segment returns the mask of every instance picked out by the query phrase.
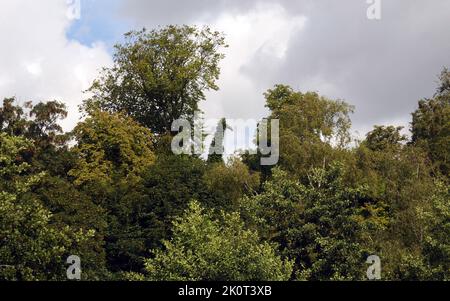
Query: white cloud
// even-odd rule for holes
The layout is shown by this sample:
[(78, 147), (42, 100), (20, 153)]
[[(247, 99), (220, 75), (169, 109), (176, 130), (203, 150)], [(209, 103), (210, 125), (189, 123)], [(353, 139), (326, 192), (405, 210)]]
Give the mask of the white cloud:
[(100, 42), (88, 47), (66, 37), (66, 31), (74, 20), (67, 17), (69, 6), (65, 0), (41, 0), (37, 1), (27, 0), (2, 0), (0, 6), (0, 66), (0, 98), (14, 96), (20, 101), (34, 100), (32, 101), (59, 100), (68, 104), (69, 116), (63, 123), (64, 129), (69, 130), (76, 124), (78, 117), (78, 106), (83, 98), (82, 91), (87, 89), (101, 67), (111, 64), (111, 59), (104, 46)]
[(259, 4), (253, 9), (239, 14), (226, 12), (220, 15), (210, 26), (214, 29), (225, 33), (227, 42), (230, 46), (226, 51), (226, 57), (221, 66), (221, 75), (218, 84), (221, 91), (209, 93), (207, 102), (202, 105), (207, 117), (218, 118), (225, 117), (232, 118), (259, 119), (265, 115), (263, 93), (268, 87), (260, 87), (254, 78), (249, 77), (245, 71), (247, 64), (256, 57), (261, 58), (267, 66), (277, 64), (284, 59), (291, 37), (299, 32), (306, 22), (306, 18), (302, 16), (292, 18), (280, 4)]
[(29, 63), (26, 63), (24, 64), (27, 71), (32, 75), (36, 76), (40, 76), (42, 73), (42, 71), (41, 60), (37, 60), (37, 61)]

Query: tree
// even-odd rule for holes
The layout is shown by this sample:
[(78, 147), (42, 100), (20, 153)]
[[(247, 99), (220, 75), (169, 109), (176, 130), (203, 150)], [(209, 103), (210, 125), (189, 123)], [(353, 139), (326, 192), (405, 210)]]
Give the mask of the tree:
[(210, 207), (219, 208), (225, 210), (229, 210), (233, 211), (238, 209), (239, 199), (245, 196), (254, 193), (259, 189), (260, 181), (259, 173), (250, 172), (249, 168), (238, 158), (231, 158), (227, 163), (228, 164), (220, 163), (210, 164), (203, 177), (204, 184), (210, 192), (210, 196), (208, 199), (208, 204)]
[(206, 163), (199, 158), (184, 155), (178, 156), (171, 154), (167, 155), (160, 155), (154, 165), (149, 168), (143, 175), (143, 193), (142, 191), (143, 204), (140, 215), (142, 217), (141, 224), (145, 226), (149, 234), (146, 241), (147, 250), (161, 247), (161, 241), (170, 238), (173, 220), (187, 209), (189, 202), (194, 199), (202, 199), (204, 203), (209, 203), (211, 193), (208, 190), (204, 182), (204, 177), (206, 169)]
[(253, 197), (242, 199), (242, 214), (246, 223), (257, 227), (264, 237), (279, 244), (283, 255), (295, 260), (295, 271), (297, 279), (308, 280), (341, 280), (346, 279), (361, 280), (364, 276), (364, 249), (360, 241), (361, 227), (358, 219), (360, 206), (359, 201), (364, 193), (364, 187), (350, 188), (345, 186), (343, 180), (343, 169), (341, 164), (332, 164), (329, 169), (319, 168), (310, 170), (308, 183), (305, 185), (289, 177), (287, 173), (277, 168), (274, 171), (272, 180), (265, 183), (263, 193)]
[(52, 213), (49, 222), (54, 229), (65, 229), (68, 225), (74, 232), (89, 233), (90, 230), (93, 236), (88, 240), (71, 248), (71, 255), (76, 255), (80, 257), (82, 261), (82, 280), (104, 280), (110, 277), (106, 264), (105, 239), (108, 227), (106, 210), (93, 202), (89, 196), (64, 178), (46, 175), (41, 178), (39, 183), (27, 197), (39, 199), (46, 209)]
[(204, 92), (210, 89), (217, 90), (216, 81), (220, 74), (219, 63), (224, 56), (220, 51), (221, 47), (226, 47), (223, 36), (219, 33), (211, 31), (208, 27), (201, 29), (190, 26), (177, 26), (171, 25), (161, 29), (149, 31), (144, 29), (139, 31), (131, 31), (125, 35), (126, 43), (116, 46), (116, 50), (113, 67), (104, 69), (102, 75), (97, 79), (89, 90), (94, 95), (85, 102), (84, 108), (89, 111), (94, 107), (113, 112), (124, 112), (148, 128), (156, 135), (171, 133), (171, 122), (182, 117), (191, 120), (195, 111), (198, 111), (198, 103), (206, 98)]
[(273, 247), (267, 243), (261, 243), (256, 232), (245, 229), (238, 214), (223, 214), (221, 221), (212, 219), (211, 213), (204, 211), (197, 202), (192, 202), (184, 215), (175, 221), (172, 240), (164, 242), (165, 251), (156, 250), (154, 258), (146, 260), (147, 278), (151, 280), (206, 281), (272, 281), (288, 280), (292, 271), (292, 263), (281, 259), (276, 253)]
[(64, 279), (65, 275), (64, 263), (66, 258), (75, 250), (74, 246), (82, 244), (93, 236), (94, 232), (90, 230), (74, 232), (69, 226), (58, 228), (51, 224), (52, 213), (44, 207), (41, 201), (30, 195), (31, 188), (37, 185), (42, 177), (42, 174), (28, 175), (29, 165), (21, 159), (21, 153), (31, 147), (31, 143), (23, 138), (17, 137), (11, 137), (1, 132), (0, 140), (0, 194), (0, 280), (51, 280)]
[[(342, 101), (330, 100), (313, 92), (303, 93), (294, 91), (291, 87), (283, 85), (277, 85), (265, 93), (266, 105), (271, 111), (270, 119), (280, 119), (280, 160), (279, 164), (284, 170), (297, 175), (305, 175), (310, 168), (322, 166), (340, 158), (340, 153), (350, 140), (349, 130), (351, 125), (349, 115), (354, 108)], [(250, 163), (256, 160), (250, 156), (246, 156), (245, 161)]]
[[(41, 102), (34, 105), (29, 101), (22, 106), (14, 104), (15, 98), (5, 99), (0, 111), (1, 127), (2, 131), (15, 135), (14, 139), (26, 139), (28, 146), (20, 151), (20, 160), (26, 168), (26, 174), (39, 178), (25, 192), (16, 197), (17, 201), (28, 205), (39, 206), (48, 214), (46, 221), (51, 229), (63, 233), (72, 240), (76, 233), (90, 233), (89, 238), (69, 246), (72, 254), (79, 256), (83, 259), (83, 280), (89, 280), (100, 279), (107, 276), (104, 259), (103, 236), (106, 228), (103, 210), (93, 203), (89, 197), (76, 189), (67, 179), (67, 173), (73, 166), (74, 161), (66, 144), (67, 138), (57, 121), (66, 117), (65, 105), (57, 101)], [(57, 276), (64, 277), (63, 268)], [(58, 264), (64, 268), (64, 261)], [(36, 215), (36, 219), (44, 217)], [(23, 176), (21, 181), (27, 180)]]
[(374, 130), (368, 133), (366, 137), (365, 143), (367, 147), (373, 151), (382, 151), (390, 148), (397, 147), (401, 146), (401, 143), (407, 140), (406, 136), (402, 135), (401, 131), (404, 127), (384, 126), (375, 126)]
[(439, 171), (444, 175), (448, 176), (450, 168), (450, 91), (449, 84), (450, 72), (445, 68), (440, 76), (441, 84), (434, 98), (419, 101), (419, 108), (412, 114), (413, 120), (411, 125), (412, 137), (412, 143), (425, 149), (428, 153), (430, 158)]
[(26, 131), (26, 127), (27, 123), (24, 117), (24, 110), (22, 107), (14, 105), (15, 98), (7, 98), (3, 100), (3, 105), (0, 109), (0, 131), (6, 133), (11, 136), (15, 136), (24, 135)]
[(3, 100), (3, 105), (0, 109), (0, 132), (4, 132), (12, 136), (23, 136), (32, 141), (34, 147), (27, 153), (23, 155), (30, 160), (32, 172), (38, 172), (45, 171), (50, 174), (57, 176), (65, 177), (73, 161), (67, 147), (68, 136), (63, 133), (63, 130), (58, 123), (59, 120), (64, 119), (67, 115), (65, 104), (56, 101), (44, 102), (40, 102), (34, 105), (30, 102), (26, 102), (23, 106), (15, 105), (16, 100), (13, 98)]
[(152, 148), (153, 137), (149, 130), (141, 126), (132, 119), (119, 113), (111, 114), (107, 112), (97, 111), (91, 113), (91, 116), (77, 125), (73, 132), (77, 145), (73, 148), (73, 152), (78, 156), (77, 164), (68, 174), (75, 178), (75, 185), (87, 185), (92, 184), (98, 188), (108, 188), (118, 180), (122, 180), (131, 181), (152, 165), (155, 159)]
[(231, 129), (227, 124), (225, 117), (218, 122), (218, 123), (209, 151), (207, 162), (210, 163), (222, 163), (224, 162), (223, 158), (223, 154), (225, 151), (224, 145), (225, 131), (228, 129), (232, 130)]
[(426, 211), (421, 212), (426, 222), (425, 232), (426, 234), (424, 244), (424, 252), (427, 264), (429, 265), (432, 271), (432, 279), (450, 281), (450, 196), (450, 187), (442, 182), (437, 182), (436, 189), (431, 199), (432, 206)]
[(430, 203), (430, 195), (434, 190), (434, 181), (430, 161), (425, 150), (412, 144), (393, 144), (389, 143), (373, 144), (383, 147), (372, 147), (376, 150), (369, 149), (367, 143), (363, 142), (357, 148), (353, 149), (346, 163), (345, 184), (351, 186), (357, 186), (364, 185), (367, 189), (363, 200), (364, 204), (362, 214), (371, 218), (359, 221), (363, 228), (362, 235), (365, 247), (380, 257), (383, 263), (383, 279), (395, 280), (412, 279), (404, 272), (407, 266), (412, 267), (411, 262), (423, 262), (423, 223), (417, 214), (417, 209)]
[(345, 146), (349, 139), (349, 131), (351, 124), (349, 114), (353, 112), (353, 107), (342, 101), (334, 101), (321, 96), (314, 92), (303, 93), (294, 91), (291, 87), (282, 85), (276, 85), (274, 89), (268, 91), (264, 94), (266, 98), (266, 107), (271, 110), (271, 118), (279, 118), (281, 123), (279, 128), (285, 128), (298, 138), (304, 140), (313, 138), (318, 139), (322, 139), (326, 142), (330, 142), (334, 141), (338, 146)]
[[(174, 155), (171, 149), (173, 140), (172, 121), (181, 118), (188, 119), (197, 130), (203, 127), (203, 121), (194, 115), (208, 90), (216, 90), (225, 43), (222, 33), (192, 26), (169, 26), (155, 30), (133, 31), (127, 34), (124, 43), (116, 46), (113, 67), (104, 69), (88, 91), (91, 97), (83, 102), (84, 118), (71, 133), (64, 133), (59, 121), (67, 116), (66, 105), (57, 101), (18, 104), (15, 98), (5, 98), (0, 106), (0, 280), (66, 280), (67, 258), (71, 255), (80, 256), (82, 265), (82, 280), (211, 280), (238, 281), (293, 280), (366, 280), (367, 256), (374, 254), (381, 258), (383, 280), (450, 280), (450, 192), (449, 188), (450, 120), (450, 71), (443, 69), (436, 93), (430, 98), (422, 99), (412, 117), (410, 142), (402, 133), (402, 127), (375, 126), (362, 141), (350, 147), (351, 107), (345, 101), (328, 99), (315, 92), (302, 93), (286, 85), (277, 85), (265, 93), (268, 122), (278, 119), (280, 127), (280, 161), (276, 166), (261, 165), (265, 147), (225, 160), (222, 154), (227, 120), (219, 120), (207, 161), (200, 155)], [(260, 128), (256, 140), (266, 140), (273, 147), (275, 137), (264, 137), (264, 130)], [(190, 140), (198, 150), (202, 139), (193, 136)]]
[(449, 187), (442, 182), (437, 182), (433, 194), (430, 198), (429, 202), (417, 208), (417, 219), (423, 226), (421, 229), (421, 249), (419, 254), (408, 254), (403, 256), (400, 264), (396, 271), (395, 270), (397, 279), (408, 280), (423, 280), (446, 281), (450, 280), (450, 191)]
[(104, 210), (108, 213), (105, 218), (108, 224), (108, 228), (105, 235), (107, 260), (110, 270), (116, 272), (122, 269), (140, 269), (139, 257), (145, 249), (144, 244), (146, 233), (140, 225), (141, 218), (139, 209), (142, 205), (142, 175), (155, 161), (155, 156), (153, 152), (153, 136), (148, 129), (140, 125), (134, 120), (119, 113), (112, 114), (100, 111), (95, 111), (84, 121), (79, 123), (73, 131), (77, 144), (72, 150), (77, 157), (75, 166), (69, 173), (76, 187), (89, 197)]
[(35, 105), (30, 102), (26, 102), (23, 106), (15, 105), (15, 98), (8, 98), (3, 100), (3, 105), (0, 109), (0, 131), (1, 131), (13, 136), (23, 136), (34, 141), (37, 147), (44, 148), (63, 142), (65, 142), (62, 127), (56, 122), (67, 117), (66, 107), (63, 103), (55, 101), (44, 102), (40, 102)]
[(437, 90), (437, 95), (440, 96), (448, 96), (450, 93), (450, 71), (447, 69), (449, 68), (444, 68), (441, 73), (439, 77), (440, 83), (440, 85)]

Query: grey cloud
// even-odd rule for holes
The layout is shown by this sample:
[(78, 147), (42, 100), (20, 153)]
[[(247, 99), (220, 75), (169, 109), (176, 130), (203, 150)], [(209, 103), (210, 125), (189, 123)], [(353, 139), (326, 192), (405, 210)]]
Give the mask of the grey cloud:
[[(269, 73), (271, 82), (265, 81), (267, 85), (276, 82), (286, 82), (303, 89), (320, 89), (322, 82), (325, 86), (330, 85), (336, 88), (331, 91), (318, 91), (335, 98), (343, 98), (356, 106), (357, 110), (353, 119), (356, 127), (396, 120), (408, 120), (410, 112), (414, 110), (418, 99), (429, 96), (434, 93), (436, 75), (440, 72), (441, 68), (450, 64), (450, 1), (422, 1), (398, 0), (382, 2), (383, 13), (380, 21), (368, 21), (365, 12), (367, 6), (364, 1), (346, 1), (345, 5), (336, 1), (315, 1), (321, 3), (307, 11), (308, 20), (307, 27), (290, 43), (289, 52), (283, 63), (274, 70), (261, 70), (264, 65), (256, 59), (248, 64), (247, 69), (251, 77), (256, 77), (260, 74)], [(306, 87), (312, 78), (317, 80), (311, 85)]]
[(239, 0), (174, 0), (157, 1), (153, 0), (148, 1), (136, 0), (128, 0), (123, 2), (122, 9), (123, 16), (135, 21), (136, 24), (148, 26), (160, 26), (168, 24), (178, 24), (191, 23), (196, 21), (200, 18), (204, 18), (208, 20), (212, 20), (224, 11), (232, 11), (241, 12), (252, 8), (257, 1), (249, 0), (245, 1)]
[[(202, 20), (213, 22), (222, 12), (241, 14), (251, 11), (258, 3), (280, 3), (291, 17), (302, 15), (307, 17), (306, 27), (291, 37), (287, 53), (283, 59), (275, 58), (262, 51), (257, 53), (244, 65), (236, 70), (251, 79), (256, 88), (254, 97), (260, 104), (261, 108), (254, 108), (259, 112), (264, 112), (261, 92), (277, 83), (287, 83), (300, 90), (315, 90), (330, 97), (344, 99), (356, 106), (356, 113), (353, 119), (356, 128), (367, 128), (372, 125), (397, 121), (408, 121), (418, 99), (432, 95), (436, 85), (436, 76), (444, 66), (450, 66), (450, 1), (444, 0), (425, 1), (413, 0), (382, 0), (382, 20), (372, 22), (365, 17), (368, 6), (365, 0), (334, 1), (330, 0), (305, 0), (293, 1), (289, 0), (221, 1), (198, 0), (192, 1), (147, 1), (131, 0), (125, 2), (123, 9), (125, 18), (133, 19), (138, 25), (154, 26), (172, 23), (190, 23)], [(228, 104), (223, 106), (227, 114), (234, 115), (241, 110), (248, 111), (239, 100), (230, 99)], [(249, 101), (253, 106), (256, 101)]]

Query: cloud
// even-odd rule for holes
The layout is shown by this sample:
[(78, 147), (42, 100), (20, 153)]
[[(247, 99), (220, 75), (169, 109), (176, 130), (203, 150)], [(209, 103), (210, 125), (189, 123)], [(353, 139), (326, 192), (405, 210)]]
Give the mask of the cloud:
[(99, 68), (111, 64), (111, 59), (102, 43), (95, 43), (90, 47), (85, 46), (74, 40), (69, 40), (66, 36), (66, 32), (72, 22), (69, 7), (65, 0), (42, 0), (38, 1), (14, 0), (1, 2), (0, 36), (0, 88), (0, 97), (7, 97), (16, 96), (19, 101), (24, 102), (30, 100), (36, 101), (57, 100), (63, 101), (68, 105), (69, 117), (63, 123), (64, 129), (69, 130), (76, 124), (79, 115), (77, 107), (83, 98), (82, 91), (89, 87)]
[(261, 78), (264, 74), (254, 77), (249, 75), (246, 71), (249, 62), (256, 58), (263, 60), (265, 65), (275, 66), (284, 60), (291, 37), (301, 31), (307, 19), (301, 16), (290, 18), (285, 8), (277, 4), (262, 4), (257, 6), (252, 10), (239, 14), (223, 13), (210, 25), (215, 29), (225, 33), (229, 47), (226, 51), (226, 57), (221, 65), (221, 77), (218, 84), (220, 88), (219, 92), (208, 93), (208, 101), (204, 106), (206, 114), (216, 118), (226, 117), (231, 118), (249, 118), (258, 119), (267, 114), (261, 102), (266, 88), (260, 85), (256, 79)]
[(0, 37), (0, 96), (17, 95), (20, 100), (40, 100), (56, 98), (68, 102), (71, 116), (65, 124), (68, 129), (77, 119), (77, 106), (82, 98), (82, 92), (96, 75), (98, 68), (112, 64), (104, 43), (110, 47), (113, 40), (122, 41), (118, 31), (146, 26), (152, 28), (169, 24), (206, 24), (225, 33), (230, 47), (226, 51), (227, 57), (222, 64), (222, 74), (219, 84), (221, 91), (208, 93), (208, 100), (201, 105), (209, 118), (229, 118), (258, 119), (267, 114), (262, 93), (277, 83), (286, 83), (301, 91), (313, 90), (335, 99), (344, 99), (357, 107), (353, 119), (355, 129), (364, 134), (375, 124), (407, 124), (418, 100), (433, 95), (436, 84), (436, 76), (443, 66), (450, 66), (450, 38), (448, 30), (450, 23), (450, 2), (446, 0), (423, 1), (415, 0), (382, 0), (382, 18), (378, 21), (369, 21), (366, 16), (368, 5), (364, 0), (335, 1), (331, 0), (218, 0), (162, 1), (116, 0), (112, 3), (101, 0), (89, 4), (82, 2), (82, 20), (75, 23), (67, 18), (67, 5), (65, 0), (13, 0), (1, 2)]
[[(277, 81), (289, 83), (302, 90), (316, 90), (333, 98), (343, 98), (356, 106), (356, 113), (353, 119), (356, 129), (370, 128), (373, 124), (400, 123), (407, 126), (410, 119), (409, 114), (414, 110), (419, 99), (434, 94), (436, 76), (443, 67), (450, 65), (450, 37), (448, 31), (450, 23), (450, 1), (410, 1), (404, 0), (382, 1), (382, 19), (378, 21), (371, 21), (366, 18), (366, 10), (368, 6), (364, 1), (350, 0), (343, 3), (334, 1), (323, 0), (305, 10), (300, 4), (295, 5), (291, 3), (290, 10), (294, 15), (299, 12), (305, 13), (309, 20), (302, 34), (291, 40), (288, 53), (284, 63), (271, 70), (265, 70)], [(248, 76), (254, 77), (261, 73), (259, 61), (255, 60), (251, 65), (253, 69)]]
[(200, 20), (207, 22), (213, 22), (220, 15), (225, 12), (237, 13), (241, 13), (254, 7), (255, 3), (260, 1), (248, 0), (244, 1), (240, 0), (191, 0), (187, 1), (173, 0), (166, 0), (162, 1), (154, 0), (145, 1), (139, 0), (127, 0), (122, 2), (121, 10), (121, 14), (138, 26), (144, 26), (152, 27), (163, 26), (167, 24), (179, 24), (194, 23)]
[(220, 93), (210, 93), (208, 102), (203, 107), (212, 115), (247, 117), (253, 115), (255, 119), (264, 114), (264, 99), (260, 93), (278, 83), (286, 83), (302, 91), (312, 90), (336, 99), (344, 99), (357, 107), (353, 119), (355, 129), (363, 134), (375, 124), (402, 124), (407, 126), (418, 99), (434, 94), (436, 76), (444, 66), (450, 66), (450, 38), (448, 30), (450, 23), (450, 2), (446, 0), (425, 1), (411, 0), (382, 0), (382, 18), (378, 21), (367, 20), (368, 4), (363, 0), (334, 1), (330, 0), (285, 0), (211, 1), (203, 0), (181, 1), (148, 1), (130, 0), (123, 2), (123, 17), (134, 22), (136, 26), (155, 26), (170, 23), (207, 23), (227, 33), (231, 48), (223, 68)]

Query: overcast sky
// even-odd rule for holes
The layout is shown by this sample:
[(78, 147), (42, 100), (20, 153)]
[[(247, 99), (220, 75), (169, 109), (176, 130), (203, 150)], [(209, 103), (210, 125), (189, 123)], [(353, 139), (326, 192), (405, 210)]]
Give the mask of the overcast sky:
[(58, 99), (69, 104), (70, 116), (63, 124), (68, 130), (78, 121), (77, 107), (83, 97), (81, 92), (88, 87), (100, 67), (111, 65), (112, 45), (122, 39), (122, 34), (131, 29), (145, 27), (151, 28), (168, 24), (205, 24), (225, 33), (229, 47), (222, 65), (222, 74), (219, 83), (221, 90), (208, 94), (208, 100), (202, 105), (207, 117), (249, 118), (258, 119), (266, 115), (262, 93), (277, 83), (285, 83), (301, 91), (315, 91), (334, 99), (343, 99), (357, 107), (353, 117), (354, 129), (364, 134), (375, 124), (407, 125), (419, 99), (433, 95), (436, 85), (437, 75), (445, 65), (450, 67), (450, 0), (381, 0), (381, 20), (368, 20), (367, 15), (368, 4), (363, 0), (334, 1), (330, 0), (165, 0), (81, 0), (79, 17), (71, 11), (73, 1), (59, 0), (0, 0), (0, 97), (16, 96), (19, 101)]

